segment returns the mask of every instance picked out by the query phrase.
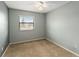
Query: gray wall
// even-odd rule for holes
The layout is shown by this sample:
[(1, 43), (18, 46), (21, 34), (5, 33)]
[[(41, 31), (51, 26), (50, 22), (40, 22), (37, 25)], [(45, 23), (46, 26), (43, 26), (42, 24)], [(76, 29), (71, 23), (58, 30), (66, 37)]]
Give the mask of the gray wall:
[[(44, 32), (45, 28), (45, 18), (44, 14), (36, 13), (31, 12), (27, 11), (18, 10), (14, 9), (9, 9), (9, 24), (10, 30), (9, 28), (10, 32), (10, 43), (18, 42), (22, 41), (26, 41), (38, 38), (42, 38), (45, 37), (45, 30)], [(20, 31), (19, 28), (19, 16), (18, 18), (19, 15), (30, 16), (34, 16), (35, 17), (34, 22), (34, 29), (32, 30)]]
[(72, 2), (71, 2), (55, 10), (48, 13), (47, 16), (46, 24), (47, 28), (46, 26), (47, 30), (47, 37), (52, 41), (54, 41), (63, 46), (66, 48), (67, 48), (77, 53), (79, 53), (79, 2), (78, 1), (74, 2), (76, 1)]
[(0, 2), (0, 57), (3, 52), (8, 42), (8, 10), (6, 6), (3, 2)]

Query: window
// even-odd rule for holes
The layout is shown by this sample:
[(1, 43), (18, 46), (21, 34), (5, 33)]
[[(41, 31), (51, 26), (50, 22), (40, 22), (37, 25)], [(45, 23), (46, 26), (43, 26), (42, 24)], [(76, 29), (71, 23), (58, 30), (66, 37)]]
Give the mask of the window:
[(33, 22), (33, 17), (31, 16), (20, 16), (20, 23), (19, 21), (20, 26), (20, 30), (33, 30), (34, 20)]

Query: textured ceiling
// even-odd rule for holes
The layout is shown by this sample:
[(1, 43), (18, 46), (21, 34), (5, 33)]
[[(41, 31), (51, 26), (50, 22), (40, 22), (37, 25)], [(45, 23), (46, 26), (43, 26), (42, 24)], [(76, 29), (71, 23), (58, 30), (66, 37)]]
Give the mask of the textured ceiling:
[(37, 1), (5, 1), (6, 5), (10, 8), (22, 10), (32, 11), (35, 12), (46, 13), (57, 8), (58, 8), (63, 5), (67, 3), (69, 3), (69, 1), (45, 1), (48, 7), (41, 11), (40, 11), (34, 6)]

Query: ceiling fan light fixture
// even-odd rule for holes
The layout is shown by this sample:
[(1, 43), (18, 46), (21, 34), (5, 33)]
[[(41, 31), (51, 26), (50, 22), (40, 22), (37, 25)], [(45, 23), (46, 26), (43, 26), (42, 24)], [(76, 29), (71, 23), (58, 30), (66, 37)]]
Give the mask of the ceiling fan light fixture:
[(35, 6), (38, 10), (42, 11), (43, 10), (47, 7), (47, 4), (45, 2), (39, 1), (41, 2), (37, 2)]
[(41, 7), (37, 8), (41, 11), (43, 10), (43, 7)]

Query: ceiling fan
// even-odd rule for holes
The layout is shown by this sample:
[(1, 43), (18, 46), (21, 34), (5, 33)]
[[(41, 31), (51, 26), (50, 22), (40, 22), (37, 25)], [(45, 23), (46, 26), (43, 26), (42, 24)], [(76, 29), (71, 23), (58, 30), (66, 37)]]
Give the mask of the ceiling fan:
[(41, 11), (48, 7), (45, 1), (39, 1), (35, 3), (37, 4), (33, 5), (40, 11)]

